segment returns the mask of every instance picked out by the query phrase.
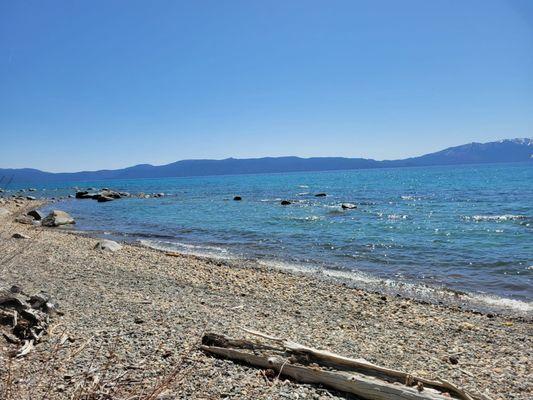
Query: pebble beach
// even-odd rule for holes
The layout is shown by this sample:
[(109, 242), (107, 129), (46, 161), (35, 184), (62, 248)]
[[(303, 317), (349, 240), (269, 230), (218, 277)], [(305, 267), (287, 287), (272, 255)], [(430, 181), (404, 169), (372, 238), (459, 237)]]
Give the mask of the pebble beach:
[(530, 318), (467, 311), (457, 307), (433, 304), (362, 290), (302, 273), (295, 273), (259, 266), (163, 252), (133, 244), (123, 244), (116, 252), (95, 248), (99, 240), (67, 228), (50, 228), (15, 222), (16, 218), (39, 206), (39, 200), (4, 200), (0, 217), (0, 287), (16, 285), (28, 293), (45, 291), (58, 303), (58, 313), (52, 317), (49, 331), (31, 353), (19, 358), (9, 356), (17, 346), (0, 336), (0, 391), (7, 399), (144, 399), (329, 399), (350, 397), (319, 386), (302, 384), (284, 379), (268, 379), (258, 369), (209, 356), (198, 349), (204, 332), (215, 332), (237, 337), (246, 337), (243, 327), (285, 338), (307, 345), (429, 378), (441, 377), (463, 387), (481, 399), (529, 399), (533, 392), (532, 323)]

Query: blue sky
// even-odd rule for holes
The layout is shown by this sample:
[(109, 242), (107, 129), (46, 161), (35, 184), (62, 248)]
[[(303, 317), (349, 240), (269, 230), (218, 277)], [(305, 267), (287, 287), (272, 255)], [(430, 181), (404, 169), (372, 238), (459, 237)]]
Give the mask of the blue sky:
[(382, 159), (412, 156), (467, 142), (533, 136), (533, 3), (527, 0), (407, 1), (173, 1), (0, 1), (0, 167), (33, 167), (53, 171), (116, 168), (142, 163), (162, 164), (182, 159), (292, 155), (307, 156), (358, 156)]

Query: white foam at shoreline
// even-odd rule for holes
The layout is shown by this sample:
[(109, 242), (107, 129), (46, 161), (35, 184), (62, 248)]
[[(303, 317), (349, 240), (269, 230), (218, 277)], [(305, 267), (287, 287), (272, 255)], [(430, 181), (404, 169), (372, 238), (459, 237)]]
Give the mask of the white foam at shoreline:
[[(263, 267), (271, 268), (293, 273), (312, 274), (345, 281), (352, 282), (355, 287), (380, 291), (388, 291), (401, 294), (407, 297), (438, 301), (447, 301), (451, 303), (468, 303), (475, 307), (482, 307), (502, 311), (508, 311), (528, 315), (533, 314), (533, 302), (529, 302), (490, 295), (458, 292), (444, 288), (433, 287), (420, 283), (412, 283), (380, 278), (358, 271), (354, 271), (330, 269), (304, 264), (267, 259), (257, 259), (252, 261)], [(139, 240), (142, 245), (163, 251), (176, 251), (183, 254), (226, 260), (236, 260), (241, 259), (232, 254), (226, 249), (214, 246), (204, 246), (173, 242), (146, 240)]]
[(519, 311), (528, 314), (533, 312), (533, 302), (528, 302), (512, 299), (496, 297), (494, 296), (485, 295), (467, 294), (475, 301), (479, 301), (486, 304), (500, 308), (511, 309)]
[(382, 279), (357, 271), (338, 270), (321, 268), (313, 268), (306, 265), (270, 260), (257, 260), (259, 265), (291, 272), (324, 275), (322, 276), (353, 282), (356, 287), (359, 282), (363, 289), (371, 289), (379, 291), (385, 288), (397, 293), (401, 293), (409, 297), (431, 299), (436, 301), (445, 300), (452, 302), (470, 303), (474, 306), (483, 307), (499, 310), (506, 310), (523, 314), (529, 314), (533, 313), (533, 302), (529, 302), (495, 296), (469, 293), (461, 293), (443, 288), (431, 287), (427, 285), (397, 281), (389, 279)]
[(204, 245), (206, 246), (199, 245), (195, 245), (177, 242), (162, 241), (148, 240), (142, 239), (138, 241), (144, 246), (163, 251), (175, 251), (183, 254), (220, 259), (225, 259), (229, 260), (237, 257), (230, 254), (227, 249), (219, 247)]
[(455, 301), (460, 300), (476, 305), (488, 306), (493, 308), (511, 310), (525, 314), (529, 314), (533, 312), (533, 302), (529, 302), (490, 295), (486, 295), (470, 293), (461, 293), (444, 289), (429, 286), (422, 284), (416, 284), (386, 279), (381, 279), (356, 271), (347, 271), (325, 269), (321, 271), (323, 275), (352, 281), (370, 285), (374, 287), (378, 286), (390, 288), (398, 292), (404, 292), (413, 295), (417, 294), (437, 300), (446, 299)]

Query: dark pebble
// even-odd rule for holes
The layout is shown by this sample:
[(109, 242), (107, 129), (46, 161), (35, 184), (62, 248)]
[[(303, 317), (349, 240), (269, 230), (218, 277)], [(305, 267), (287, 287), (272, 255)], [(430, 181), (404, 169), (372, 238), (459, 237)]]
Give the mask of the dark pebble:
[(449, 362), (453, 365), (455, 365), (459, 363), (459, 360), (457, 356), (452, 355), (452, 356), (449, 357)]

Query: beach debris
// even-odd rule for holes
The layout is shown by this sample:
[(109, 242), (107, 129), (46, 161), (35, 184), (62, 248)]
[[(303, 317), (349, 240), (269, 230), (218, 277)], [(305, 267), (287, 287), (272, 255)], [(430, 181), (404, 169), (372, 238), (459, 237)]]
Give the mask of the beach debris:
[(102, 240), (98, 242), (94, 248), (99, 250), (113, 252), (120, 250), (122, 247), (120, 244), (114, 241), (110, 240)]
[(285, 200), (283, 200), (279, 203), (282, 205), (288, 205), (292, 204), (291, 201)]
[(50, 323), (50, 317), (57, 309), (57, 304), (52, 300), (48, 294), (42, 292), (32, 296), (27, 296), (19, 286), (14, 285), (9, 289), (0, 289), (0, 330), (3, 336), (8, 342), (22, 345), (16, 353), (16, 357), (22, 357), (30, 352), (36, 343), (40, 342), (42, 336), (46, 334)]
[(456, 355), (451, 355), (448, 357), (448, 361), (452, 364), (455, 365), (459, 363), (459, 357)]
[(30, 237), (28, 236), (17, 232), (12, 235), (12, 238), (19, 239), (30, 239)]
[(52, 210), (42, 221), (42, 225), (49, 227), (56, 227), (62, 225), (75, 224), (75, 220), (67, 213), (63, 211), (59, 210)]
[(325, 197), (328, 195), (325, 193), (319, 193), (315, 194), (315, 197)]
[(46, 215), (42, 212), (38, 210), (32, 210), (28, 212), (27, 215), (38, 221), (43, 219), (45, 216)]
[(250, 330), (244, 329), (247, 333), (255, 336), (255, 340), (243, 339), (236, 339), (217, 333), (207, 333), (203, 336), (201, 349), (207, 353), (268, 370), (273, 370), (278, 377), (282, 375), (301, 383), (322, 385), (340, 391), (356, 395), (363, 399), (384, 400), (408, 399), (415, 400), (443, 400), (447, 399), (474, 400), (473, 396), (449, 382), (440, 379), (434, 380), (413, 376), (413, 375), (373, 364), (363, 359), (353, 359), (329, 352), (308, 347), (291, 341)]
[(240, 196), (236, 196), (232, 199), (235, 201), (241, 201), (242, 199), (242, 197)]
[(356, 209), (357, 207), (357, 205), (350, 203), (342, 203), (341, 206), (342, 209)]
[(34, 219), (31, 217), (27, 215), (22, 215), (15, 218), (15, 222), (17, 222), (23, 224), (31, 225), (34, 223)]

